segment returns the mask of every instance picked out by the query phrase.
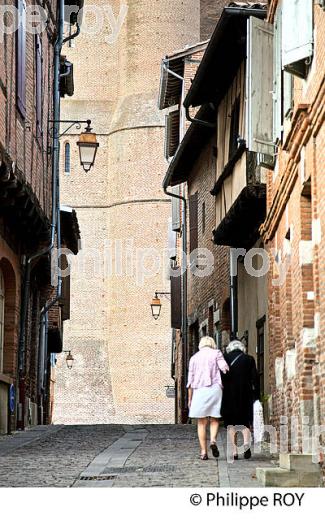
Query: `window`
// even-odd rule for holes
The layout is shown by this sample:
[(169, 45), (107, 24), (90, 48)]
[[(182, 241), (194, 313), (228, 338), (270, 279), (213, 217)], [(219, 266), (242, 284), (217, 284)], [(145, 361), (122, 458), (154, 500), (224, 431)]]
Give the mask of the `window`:
[(25, 117), (26, 113), (26, 0), (17, 0), (17, 8), (18, 8), (20, 24), (16, 32), (16, 98), (17, 106), (22, 116)]
[(284, 0), (282, 3), (282, 63), (284, 70), (303, 78), (307, 76), (313, 53), (313, 0)]
[(66, 174), (70, 174), (71, 166), (71, 158), (70, 153), (71, 155), (70, 143), (65, 143), (64, 152), (64, 166), (65, 172)]
[(231, 121), (229, 141), (229, 159), (231, 159), (234, 155), (238, 148), (239, 129), (240, 107), (240, 100), (241, 99), (237, 98), (233, 106), (231, 116)]
[(43, 74), (42, 69), (43, 68), (42, 63), (42, 41), (38, 33), (35, 37), (35, 50), (36, 72), (36, 114), (37, 130), (40, 135), (42, 131), (42, 101), (43, 97), (42, 86), (42, 78)]
[(5, 300), (5, 287), (3, 274), (0, 268), (0, 373), (3, 372), (3, 362), (4, 340), (4, 320)]

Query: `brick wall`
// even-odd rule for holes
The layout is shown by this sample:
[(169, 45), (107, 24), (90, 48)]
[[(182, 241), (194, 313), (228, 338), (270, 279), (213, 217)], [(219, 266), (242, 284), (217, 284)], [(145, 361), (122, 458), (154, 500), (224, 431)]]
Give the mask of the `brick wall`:
[[(169, 301), (163, 298), (161, 316), (156, 322), (151, 315), (150, 303), (155, 291), (169, 290), (169, 281), (161, 269), (145, 279), (143, 284), (138, 284), (133, 270), (129, 275), (125, 273), (125, 255), (128, 247), (134, 253), (145, 248), (154, 248), (160, 256), (166, 248), (170, 201), (164, 194), (161, 186), (166, 167), (163, 150), (164, 140), (164, 121), (157, 108), (161, 58), (165, 55), (199, 40), (199, 0), (188, 0), (182, 2), (142, 0), (138, 2), (128, 1), (128, 13), (117, 42), (109, 46), (104, 31), (96, 37), (96, 46), (92, 36), (80, 35), (74, 49), (67, 49), (67, 54), (77, 67), (75, 98), (63, 102), (64, 116), (83, 118), (89, 115), (100, 142), (95, 168), (87, 175), (79, 168), (77, 152), (74, 146), (76, 137), (71, 135), (72, 163), (71, 174), (62, 176), (63, 202), (76, 207), (81, 230), (83, 252), (86, 256), (94, 248), (100, 274), (93, 277), (93, 268), (89, 262), (83, 272), (73, 269), (71, 284), (72, 304), (70, 322), (65, 324), (65, 344), (71, 346), (76, 361), (72, 371), (65, 370), (63, 357), (59, 360), (56, 375), (57, 386), (54, 419), (59, 422), (174, 422), (174, 402), (166, 397), (165, 386), (174, 384), (171, 378), (171, 338)], [(121, 244), (123, 255), (123, 273), (103, 271), (108, 240), (112, 246)], [(114, 0), (111, 4), (114, 12), (119, 12), (120, 0)], [(148, 258), (147, 267), (152, 267), (154, 261)], [(96, 5), (108, 4), (103, 0), (97, 0)], [(116, 257), (113, 248), (113, 263)], [(98, 76), (103, 80), (94, 81)]]
[[(313, 61), (307, 79), (294, 78), (294, 106), (291, 121), (286, 121), (283, 140), (288, 142), (285, 150), (281, 142), (275, 172), (270, 172), (268, 178), (268, 213), (265, 226), (268, 247), (273, 259), (269, 280), (270, 350), (270, 373), (272, 393), (270, 404), (271, 418), (275, 424), (279, 424), (281, 415), (296, 416), (300, 419), (307, 415), (311, 424), (324, 422), (325, 414), (324, 390), (321, 382), (325, 375), (324, 364), (324, 324), (325, 320), (324, 297), (325, 277), (324, 268), (324, 234), (325, 228), (324, 201), (324, 102), (325, 98), (324, 75), (325, 44), (324, 33), (325, 13), (315, 2), (314, 9), (315, 41)], [(273, 280), (278, 278), (278, 270), (274, 257), (276, 253), (283, 264), (287, 261), (287, 273), (282, 284), (275, 286)], [(306, 104), (306, 110), (298, 125), (294, 126), (298, 107)], [(271, 21), (277, 4), (274, 0), (270, 6), (269, 17)], [(289, 131), (293, 136), (288, 139)]]
[(189, 196), (198, 193), (198, 247), (206, 249), (213, 255), (213, 270), (209, 276), (201, 278), (189, 272), (188, 287), (188, 311), (191, 322), (198, 320), (199, 325), (209, 319), (209, 307), (213, 301), (213, 311), (219, 311), (218, 321), (224, 344), (229, 337), (229, 317), (227, 311), (227, 300), (229, 296), (229, 248), (215, 245), (212, 240), (212, 231), (215, 227), (216, 218), (215, 214), (216, 208), (215, 199), (210, 192), (216, 181), (216, 162), (213, 151), (215, 140), (215, 135), (202, 152), (188, 181)]
[[(51, 209), (51, 158), (47, 154), (50, 135), (49, 131), (50, 127), (48, 121), (51, 117), (52, 105), (53, 42), (54, 28), (53, 21), (49, 15), (48, 30), (41, 33), (41, 37), (43, 53), (43, 80), (42, 84), (43, 96), (43, 106), (42, 135), (38, 135), (36, 127), (36, 88), (35, 35), (27, 31), (26, 36), (26, 115), (22, 117), (16, 105), (16, 34), (5, 34), (3, 43), (1, 45), (0, 62), (0, 147), (7, 152), (17, 169), (32, 189), (45, 213), (49, 218)], [(57, 2), (52, 0), (48, 2), (55, 16)], [(36, 3), (32, 0), (27, 0), (27, 6), (31, 6)], [(15, 0), (10, 0), (7, 5), (16, 5)]]
[(223, 8), (229, 4), (229, 0), (201, 0), (201, 41), (209, 39), (214, 30), (217, 23), (221, 15)]
[[(15, 209), (14, 214), (9, 211), (0, 213), (0, 259), (6, 282), (5, 341), (4, 376), (10, 377), (12, 382), (17, 383), (18, 342), (20, 330), (21, 280), (23, 276), (23, 255), (34, 253), (48, 244), (48, 232), (51, 215), (52, 181), (52, 159), (50, 146), (53, 134), (51, 130), (53, 87), (53, 49), (55, 37), (55, 21), (57, 2), (52, 0), (45, 3), (37, 0), (37, 4), (44, 7), (48, 16), (47, 29), (40, 34), (42, 45), (42, 119), (40, 127), (41, 132), (37, 131), (36, 110), (36, 36), (26, 31), (26, 114), (22, 115), (18, 109), (16, 101), (17, 90), (16, 77), (16, 34), (5, 34), (0, 46), (0, 154), (6, 165), (6, 172), (12, 176), (12, 190), (7, 192), (8, 199), (12, 199)], [(30, 398), (32, 405), (32, 416), (28, 419), (28, 411), (26, 407), (26, 420), (37, 421), (36, 404), (38, 400), (38, 369), (39, 315), (49, 293), (49, 267), (47, 258), (42, 258), (32, 269), (25, 335), (25, 365), (23, 377), (26, 402)], [(28, 215), (21, 203), (27, 195)], [(7, 189), (6, 184), (0, 183), (0, 197)], [(14, 191), (17, 181), (23, 188), (20, 194)], [(39, 215), (41, 222), (28, 220), (30, 216)], [(5, 5), (16, 6), (16, 1), (10, 0)], [(34, 0), (27, 0), (27, 6), (35, 5)]]

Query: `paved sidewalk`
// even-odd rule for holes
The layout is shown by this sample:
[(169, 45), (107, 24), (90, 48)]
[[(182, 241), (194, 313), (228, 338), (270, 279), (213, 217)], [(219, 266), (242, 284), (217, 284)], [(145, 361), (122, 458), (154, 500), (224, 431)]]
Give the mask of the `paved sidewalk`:
[(12, 452), (21, 447), (39, 440), (60, 430), (64, 425), (51, 425), (49, 426), (36, 426), (31, 428), (24, 431), (18, 431), (11, 435), (0, 435), (0, 456), (8, 454)]
[(227, 464), (225, 447), (226, 435), (222, 429), (218, 442), (221, 457), (216, 461), (211, 454), (208, 461), (200, 461), (195, 425), (99, 425), (63, 426), (40, 427), (5, 438), (0, 438), (0, 487), (195, 487), (258, 487), (255, 475), (256, 467), (271, 465), (270, 459), (265, 455), (255, 455), (248, 461), (241, 459), (231, 464)]
[[(5, 454), (0, 454), (0, 487), (71, 487), (84, 469), (94, 458), (101, 451), (114, 442), (124, 434), (123, 427), (118, 425), (89, 425), (85, 426), (66, 426), (57, 430), (47, 432), (40, 438)], [(3, 440), (0, 444), (3, 445), (11, 439)], [(29, 432), (25, 432), (21, 435), (28, 435)]]

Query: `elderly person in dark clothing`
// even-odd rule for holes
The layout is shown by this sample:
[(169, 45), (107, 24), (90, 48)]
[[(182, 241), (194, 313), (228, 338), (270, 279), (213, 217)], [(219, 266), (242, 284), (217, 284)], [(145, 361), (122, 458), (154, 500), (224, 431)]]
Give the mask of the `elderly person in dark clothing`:
[(231, 438), (234, 459), (238, 460), (237, 446), (235, 440), (236, 432), (235, 427), (241, 426), (244, 440), (244, 457), (247, 459), (251, 457), (250, 444), (251, 435), (250, 430), (253, 424), (253, 406), (255, 401), (260, 399), (259, 379), (254, 358), (246, 353), (246, 348), (240, 340), (235, 340), (230, 342), (226, 349), (225, 360), (229, 367), (229, 372), (222, 375), (223, 387), (224, 385), (221, 412), (225, 425), (228, 429), (228, 438)]

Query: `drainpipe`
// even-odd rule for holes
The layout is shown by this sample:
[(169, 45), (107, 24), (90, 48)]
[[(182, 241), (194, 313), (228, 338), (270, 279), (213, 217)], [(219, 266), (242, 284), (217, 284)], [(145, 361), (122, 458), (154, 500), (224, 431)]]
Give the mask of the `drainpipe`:
[[(56, 181), (56, 206), (57, 252), (58, 270), (57, 289), (55, 297), (47, 302), (41, 311), (40, 316), (40, 344), (39, 383), (38, 387), (39, 395), (39, 417), (42, 424), (44, 423), (44, 408), (47, 398), (48, 352), (48, 325), (49, 321), (48, 314), (49, 310), (58, 302), (62, 295), (62, 277), (60, 274), (60, 268), (59, 261), (61, 254), (61, 232), (60, 209), (60, 181), (59, 172), (60, 150), (59, 136), (60, 126), (60, 78), (69, 74), (69, 71), (60, 75), (60, 58), (63, 45), (67, 42), (74, 39), (80, 34), (80, 27), (78, 23), (75, 33), (63, 39), (64, 15), (64, 0), (60, 0), (63, 4), (59, 21), (59, 27), (58, 38), (56, 43), (54, 61), (54, 90), (53, 94), (54, 100), (54, 115), (53, 138), (53, 176)], [(54, 242), (52, 248), (54, 247)]]
[[(185, 383), (186, 385), (187, 367), (188, 344), (187, 333), (187, 255), (187, 201), (185, 197), (174, 193), (168, 190), (168, 183), (169, 179), (164, 179), (163, 188), (166, 195), (176, 198), (182, 201), (182, 253), (183, 251), (182, 260), (182, 272), (183, 270), (182, 278), (182, 320), (181, 318), (182, 328), (181, 330), (182, 334), (183, 351), (182, 356), (182, 369)], [(187, 394), (185, 394), (185, 407), (187, 403)]]
[(192, 123), (201, 125), (210, 128), (216, 128), (218, 124), (214, 123), (191, 117), (189, 110), (189, 107), (185, 107), (186, 115), (187, 120), (188, 120)]
[[(182, 360), (182, 369), (185, 385), (186, 385), (188, 359), (188, 343), (187, 310), (187, 233), (187, 201), (185, 195), (185, 188), (183, 195), (179, 195), (168, 190), (169, 177), (163, 181), (163, 188), (166, 195), (182, 201), (182, 249), (183, 253), (182, 258), (182, 272), (183, 270), (182, 279), (182, 313), (181, 322), (182, 326), (181, 330), (183, 347)], [(163, 68), (170, 74), (178, 79), (182, 82), (182, 97), (184, 97), (185, 82), (183, 77), (168, 68), (166, 62), (163, 62)], [(183, 117), (184, 108), (182, 104), (181, 108), (180, 137), (180, 142), (184, 136), (184, 115)], [(185, 392), (184, 406), (187, 407), (187, 393)], [(175, 403), (175, 408), (177, 404)]]
[(233, 340), (237, 338), (238, 326), (238, 276), (237, 269), (238, 271), (237, 260), (237, 254), (236, 249), (231, 248), (230, 251), (230, 303), (231, 325), (231, 335), (230, 339)]

